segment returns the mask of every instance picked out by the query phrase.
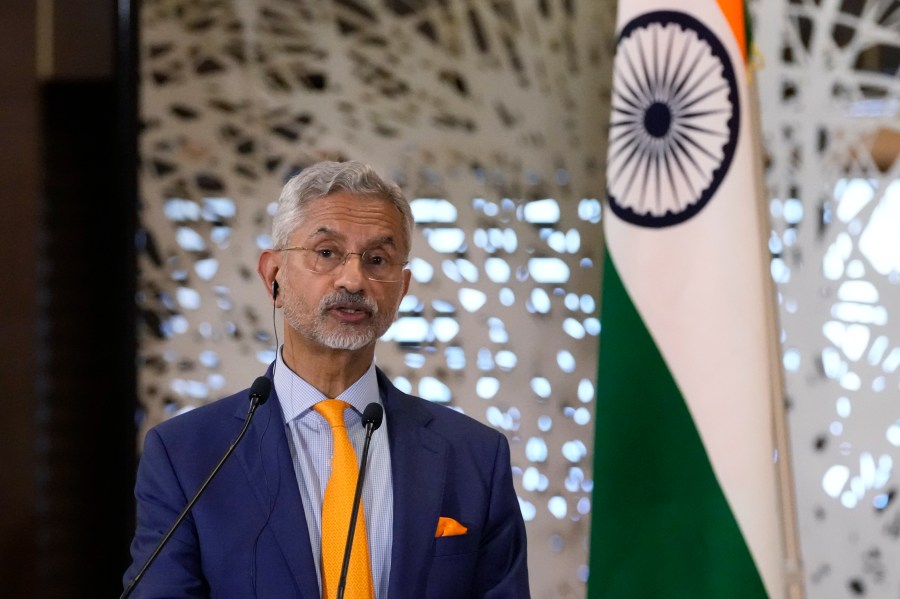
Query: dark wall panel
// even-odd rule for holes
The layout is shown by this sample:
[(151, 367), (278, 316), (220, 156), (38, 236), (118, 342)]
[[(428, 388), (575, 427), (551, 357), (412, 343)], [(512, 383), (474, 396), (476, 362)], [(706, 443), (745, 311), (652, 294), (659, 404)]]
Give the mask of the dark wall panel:
[(116, 596), (121, 590), (121, 576), (127, 564), (127, 547), (132, 529), (134, 452), (134, 416), (133, 245), (134, 199), (122, 185), (121, 171), (131, 168), (123, 159), (117, 121), (117, 89), (115, 81), (47, 83), (42, 89), (44, 154), (44, 198), (40, 285), (37, 300), (40, 306), (38, 407), (38, 545), (39, 595), (43, 597), (89, 597)]

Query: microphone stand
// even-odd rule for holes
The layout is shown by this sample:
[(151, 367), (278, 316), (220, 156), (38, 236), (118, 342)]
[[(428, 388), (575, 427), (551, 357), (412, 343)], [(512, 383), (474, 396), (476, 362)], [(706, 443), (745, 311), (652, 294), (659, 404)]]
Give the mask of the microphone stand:
[(271, 387), (271, 381), (265, 377), (258, 377), (251, 386), (250, 397), (250, 409), (240, 432), (216, 465), (157, 545), (153, 552), (123, 592), (118, 599), (126, 599), (132, 592), (173, 534), (214, 477), (231, 454), (248, 429), (257, 408), (267, 400)]
[(362, 490), (366, 471), (368, 450), (373, 432), (380, 427), (383, 416), (383, 409), (379, 403), (371, 403), (365, 407), (362, 419), (366, 428), (366, 435), (360, 463), (347, 539), (336, 598), (343, 599), (356, 524), (358, 516)]

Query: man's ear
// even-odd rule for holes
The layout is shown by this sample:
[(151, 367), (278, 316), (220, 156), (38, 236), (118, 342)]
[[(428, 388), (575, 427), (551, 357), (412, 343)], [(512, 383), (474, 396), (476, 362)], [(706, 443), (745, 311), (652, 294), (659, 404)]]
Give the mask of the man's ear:
[(276, 278), (280, 268), (280, 253), (272, 250), (265, 250), (259, 255), (257, 272), (264, 283), (272, 299), (276, 306), (280, 288)]
[(411, 269), (405, 269), (402, 271), (403, 275), (403, 288), (401, 297), (405, 297), (409, 289), (410, 284), (411, 280)]

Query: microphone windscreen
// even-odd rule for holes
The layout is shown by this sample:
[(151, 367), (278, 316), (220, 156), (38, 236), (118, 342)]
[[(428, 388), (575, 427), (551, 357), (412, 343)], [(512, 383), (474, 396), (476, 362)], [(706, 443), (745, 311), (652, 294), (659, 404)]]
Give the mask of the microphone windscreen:
[(261, 405), (267, 401), (271, 390), (272, 384), (271, 380), (264, 376), (259, 376), (254, 381), (250, 388), (249, 398), (251, 402), (255, 399), (258, 405)]
[(364, 426), (366, 426), (371, 423), (372, 425), (372, 431), (377, 430), (381, 425), (383, 418), (383, 408), (379, 403), (373, 402), (368, 404), (364, 410), (362, 417), (362, 422)]

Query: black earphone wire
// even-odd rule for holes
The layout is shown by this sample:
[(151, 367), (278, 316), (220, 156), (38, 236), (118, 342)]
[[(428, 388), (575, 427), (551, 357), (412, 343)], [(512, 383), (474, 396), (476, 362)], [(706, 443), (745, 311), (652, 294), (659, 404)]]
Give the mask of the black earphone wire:
[(273, 364), (273, 369), (272, 373), (273, 377), (273, 384), (274, 382), (274, 376), (277, 365), (279, 348), (279, 339), (277, 330), (276, 313), (276, 298), (278, 287), (277, 281), (273, 281), (273, 297), (272, 314), (273, 332), (275, 340), (275, 358)]

